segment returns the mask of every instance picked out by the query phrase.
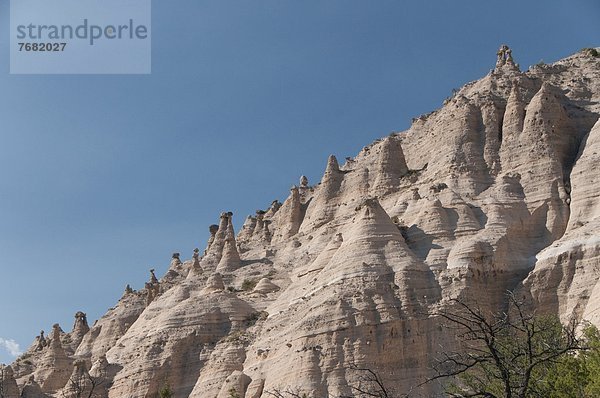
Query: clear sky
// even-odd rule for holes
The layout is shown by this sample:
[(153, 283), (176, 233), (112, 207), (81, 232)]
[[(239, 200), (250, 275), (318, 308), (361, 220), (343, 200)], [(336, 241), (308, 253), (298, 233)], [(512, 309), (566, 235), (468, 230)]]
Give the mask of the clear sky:
[(483, 76), (494, 66), (496, 49), (506, 42), (523, 69), (542, 60), (549, 63), (586, 47), (600, 46), (600, 3), (596, 0), (503, 1), (277, 0), (153, 1), (151, 76), (9, 76), (8, 0), (0, 0), (0, 311), (0, 362), (11, 362), (12, 339), (24, 350), (42, 328), (48, 332), (55, 321), (70, 331), (75, 311), (86, 311), (91, 324), (117, 301), (126, 283), (141, 289), (152, 266), (162, 276), (174, 251), (189, 259), (194, 248), (205, 246), (208, 225), (217, 222), (220, 211), (232, 211), (238, 228), (246, 215), (287, 197), (289, 188), (304, 173), (313, 184), (320, 179), (328, 155), (352, 156), (374, 139), (409, 127), (411, 118), (438, 108), (453, 89)]

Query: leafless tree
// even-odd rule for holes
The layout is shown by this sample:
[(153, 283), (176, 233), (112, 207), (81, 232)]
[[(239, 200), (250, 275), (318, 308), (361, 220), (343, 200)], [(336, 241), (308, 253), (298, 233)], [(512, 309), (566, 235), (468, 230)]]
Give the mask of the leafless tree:
[[(370, 368), (353, 364), (349, 369), (358, 373), (357, 383), (349, 386), (354, 392), (353, 396), (348, 398), (392, 398), (391, 393), (385, 385), (379, 374)], [(347, 397), (339, 397), (343, 398)]]
[[(328, 395), (329, 398), (394, 398), (377, 372), (368, 367), (352, 364), (346, 369), (358, 373), (355, 384), (349, 385), (353, 392), (351, 395), (346, 395), (336, 396)], [(313, 398), (305, 393), (301, 393), (298, 389), (294, 390), (288, 388), (284, 390), (276, 389), (265, 393), (276, 398)]]
[(523, 398), (538, 395), (536, 385), (543, 375), (544, 367), (548, 366), (564, 355), (583, 349), (581, 341), (577, 338), (575, 321), (563, 326), (556, 316), (538, 316), (526, 310), (526, 306), (511, 293), (507, 294), (508, 306), (506, 311), (495, 313), (487, 313), (478, 306), (461, 300), (452, 300), (454, 306), (436, 313), (447, 321), (447, 326), (457, 332), (456, 336), (461, 345), (460, 350), (441, 353), (434, 370), (436, 374), (426, 382), (449, 378), (454, 381), (447, 393), (452, 397)]

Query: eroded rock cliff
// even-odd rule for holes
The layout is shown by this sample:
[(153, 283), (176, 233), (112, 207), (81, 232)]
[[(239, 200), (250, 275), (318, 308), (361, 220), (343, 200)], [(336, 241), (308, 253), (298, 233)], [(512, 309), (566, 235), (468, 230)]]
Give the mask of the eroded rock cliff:
[[(66, 333), (56, 324), (49, 338), (41, 334), (24, 356), (15, 362), (6, 377), (13, 390), (16, 379), (26, 396), (69, 396), (69, 380), (84, 378), (97, 381), (96, 397), (156, 397), (160, 389), (168, 385), (176, 397), (266, 397), (268, 391), (291, 390), (317, 397), (349, 395), (360, 376), (354, 368), (364, 366), (376, 371), (391, 389), (405, 393), (427, 376), (438, 347), (455, 345), (452, 335), (431, 314), (454, 298), (468, 298), (491, 308), (502, 308), (505, 290), (514, 290), (529, 298), (539, 311), (559, 314), (565, 320), (573, 315), (600, 324), (600, 177), (600, 60), (583, 51), (550, 65), (539, 65), (522, 74), (507, 47), (500, 48), (495, 69), (482, 79), (467, 84), (445, 101), (443, 108), (415, 119), (410, 129), (370, 144), (341, 166), (333, 155), (328, 159), (321, 182), (311, 186), (304, 176), (286, 200), (248, 217), (236, 236), (231, 213), (222, 213), (219, 224), (210, 226), (211, 236), (203, 255), (190, 249), (191, 260), (181, 261), (175, 252), (168, 271), (160, 280), (153, 273), (145, 288), (137, 292), (128, 287), (120, 301), (89, 329), (84, 313), (78, 313), (73, 331)], [(439, 385), (427, 384), (417, 392), (431, 397), (440, 391)]]

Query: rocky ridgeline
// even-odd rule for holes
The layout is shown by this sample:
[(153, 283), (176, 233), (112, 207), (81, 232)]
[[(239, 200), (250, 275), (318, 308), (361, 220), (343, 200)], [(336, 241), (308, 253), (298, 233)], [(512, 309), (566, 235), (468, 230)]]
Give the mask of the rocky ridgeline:
[[(527, 298), (539, 313), (552, 313), (600, 324), (600, 176), (600, 59), (584, 51), (550, 65), (536, 65), (523, 74), (514, 62), (508, 46), (499, 49), (496, 68), (480, 80), (468, 83), (445, 101), (443, 108), (415, 119), (410, 129), (374, 142), (340, 166), (335, 157), (329, 157), (322, 180), (312, 187), (304, 176), (283, 203), (275, 200), (268, 209), (249, 217), (236, 235), (230, 213), (221, 214), (219, 224), (210, 226), (210, 238), (204, 253), (194, 249), (191, 260), (184, 261), (174, 252), (168, 272), (159, 280), (152, 270), (148, 284), (140, 292), (127, 287), (119, 302), (89, 329), (84, 313), (77, 313), (73, 330), (67, 334), (56, 324), (48, 337), (41, 333), (28, 351), (3, 372), (5, 397), (58, 397), (76, 397), (76, 391), (92, 391), (96, 397), (155, 397), (160, 389), (169, 385), (176, 397), (266, 397), (269, 391), (289, 389), (317, 397), (349, 395), (359, 376), (351, 366), (365, 366), (377, 372), (389, 388), (405, 393), (429, 375), (433, 359), (441, 347), (456, 347), (457, 341), (432, 314), (455, 298), (477, 301), (478, 305), (499, 309), (504, 305), (504, 293), (508, 288)], [(440, 391), (440, 384), (427, 384), (419, 392), (431, 396)]]

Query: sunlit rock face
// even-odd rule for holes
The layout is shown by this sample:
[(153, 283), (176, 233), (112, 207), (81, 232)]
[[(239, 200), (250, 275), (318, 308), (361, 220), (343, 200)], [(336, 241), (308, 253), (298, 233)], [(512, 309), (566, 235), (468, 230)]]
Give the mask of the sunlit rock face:
[[(332, 155), (324, 164), (324, 176), (314, 186), (303, 176), (287, 197), (248, 217), (236, 235), (231, 211), (222, 213), (218, 222), (209, 227), (211, 235), (204, 252), (187, 247), (191, 260), (180, 260), (179, 252), (172, 255), (168, 273), (159, 280), (152, 274), (145, 288), (137, 291), (128, 287), (120, 301), (90, 328), (83, 313), (78, 313), (72, 333), (55, 328), (49, 337), (39, 336), (25, 356), (12, 365), (11, 376), (27, 394), (57, 394), (74, 374), (84, 373), (106, 381), (95, 393), (97, 397), (153, 397), (168, 386), (176, 397), (223, 398), (233, 396), (257, 398), (270, 396), (269, 392), (289, 390), (314, 397), (349, 396), (361, 377), (353, 367), (367, 367), (378, 373), (390, 390), (404, 394), (431, 374), (432, 360), (441, 347), (456, 347), (454, 337), (432, 314), (454, 298), (476, 301), (482, 307), (502, 309), (506, 290), (515, 290), (540, 313), (556, 313), (565, 321), (572, 317), (600, 324), (600, 176), (600, 60), (581, 53), (548, 65), (521, 72), (508, 46), (501, 46), (494, 69), (485, 77), (462, 86), (440, 109), (415, 119), (411, 128), (369, 144), (342, 164)], [(424, 396), (434, 396), (442, 390), (440, 384), (428, 384), (418, 390)]]

